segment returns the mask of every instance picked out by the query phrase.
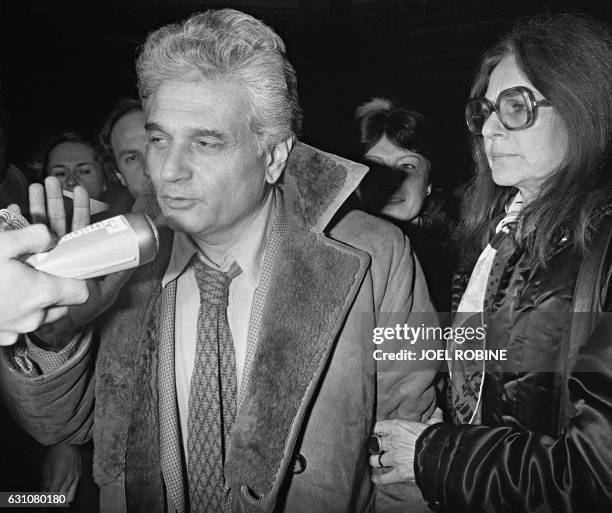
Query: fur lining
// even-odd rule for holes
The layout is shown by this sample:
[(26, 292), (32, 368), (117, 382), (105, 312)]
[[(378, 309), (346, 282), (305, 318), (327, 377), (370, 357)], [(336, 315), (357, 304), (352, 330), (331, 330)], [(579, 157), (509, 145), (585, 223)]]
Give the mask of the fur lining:
[(141, 363), (141, 354), (143, 343), (150, 336), (147, 328), (151, 318), (156, 316), (155, 305), (161, 291), (160, 282), (170, 255), (173, 232), (164, 228), (160, 233), (160, 249), (154, 261), (136, 270), (130, 281), (130, 286), (122, 289), (110, 315), (104, 321), (105, 328), (102, 333), (102, 345), (96, 365), (96, 405), (94, 427), (94, 442), (96, 447), (94, 461), (94, 476), (97, 483), (101, 486), (116, 479), (124, 470), (127, 436), (132, 414), (135, 377)]
[[(165, 513), (164, 487), (161, 472), (159, 431), (157, 363), (157, 324), (154, 315), (148, 326), (141, 352), (137, 360), (139, 368), (133, 392), (131, 422), (129, 427), (126, 450), (125, 473), (126, 500), (129, 511), (135, 513)], [(159, 296), (153, 308), (156, 313), (159, 308)]]
[(266, 495), (271, 492), (276, 479), (284, 476), (297, 435), (308, 405), (314, 393), (345, 317), (364, 276), (369, 261), (360, 259), (355, 251), (311, 233), (293, 233), (288, 235), (279, 250), (276, 261), (276, 272), (267, 295), (260, 336), (245, 397), (234, 426), (225, 471), (235, 490), (245, 484), (259, 495)]
[(285, 205), (290, 223), (297, 227), (304, 227), (316, 232), (322, 232), (338, 209), (355, 189), (369, 169), (365, 166), (319, 150), (303, 143), (297, 142), (289, 156), (283, 178), (282, 188), (285, 199)]

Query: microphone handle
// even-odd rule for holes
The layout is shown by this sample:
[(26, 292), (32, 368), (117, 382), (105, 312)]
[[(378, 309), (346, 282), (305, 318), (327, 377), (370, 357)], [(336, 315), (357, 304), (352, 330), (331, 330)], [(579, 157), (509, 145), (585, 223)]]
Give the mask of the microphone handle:
[(57, 245), (48, 252), (31, 255), (25, 259), (26, 263), (37, 269), (60, 277), (86, 279), (97, 277), (135, 267), (149, 262), (155, 258), (159, 244), (157, 230), (147, 215), (130, 213), (107, 219), (70, 233), (61, 238)]

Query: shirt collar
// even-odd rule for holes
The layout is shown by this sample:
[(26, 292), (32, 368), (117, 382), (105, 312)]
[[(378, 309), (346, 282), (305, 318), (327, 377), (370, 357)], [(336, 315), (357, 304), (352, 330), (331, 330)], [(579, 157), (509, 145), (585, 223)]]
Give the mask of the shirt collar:
[(274, 193), (271, 191), (258, 214), (244, 232), (244, 236), (239, 239), (229, 250), (218, 266), (214, 263), (203, 253), (199, 249), (188, 234), (178, 231), (174, 233), (173, 246), (168, 266), (162, 280), (162, 288), (179, 277), (184, 271), (195, 253), (209, 266), (226, 271), (235, 260), (251, 285), (255, 287), (258, 281), (268, 236), (272, 226), (273, 213), (275, 208)]

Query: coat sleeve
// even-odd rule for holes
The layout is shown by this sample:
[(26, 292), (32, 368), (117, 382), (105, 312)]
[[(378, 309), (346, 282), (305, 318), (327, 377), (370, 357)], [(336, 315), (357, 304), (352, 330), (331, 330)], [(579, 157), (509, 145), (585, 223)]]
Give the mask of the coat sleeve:
[(589, 339), (580, 351), (568, 383), (570, 400), (574, 407), (574, 414), (564, 435), (556, 439), (539, 433), (519, 430), (514, 428), (439, 424), (428, 428), (417, 441), (415, 459), (416, 480), (431, 508), (440, 511), (536, 511), (578, 513), (612, 511), (612, 343), (612, 321), (610, 313), (606, 313)]
[(427, 360), (422, 358), (422, 351), (429, 349), (441, 349), (442, 343), (433, 331), (426, 332), (425, 328), (435, 328), (439, 326), (438, 316), (433, 306), (421, 267), (411, 248), (409, 240), (398, 231), (396, 240), (392, 240), (392, 256), (377, 324), (380, 329), (393, 329), (392, 339), (387, 339), (377, 347), (386, 354), (399, 354), (406, 359), (377, 361), (377, 419), (398, 418), (417, 421), (426, 421), (435, 409), (435, 390), (433, 384), (441, 362), (436, 359)]
[[(425, 421), (430, 417), (435, 408), (436, 393), (433, 385), (440, 363), (437, 359), (427, 360), (421, 358), (421, 351), (428, 349), (441, 349), (441, 341), (434, 336), (428, 337), (422, 332), (425, 327), (438, 327), (438, 317), (432, 304), (422, 269), (411, 248), (410, 241), (395, 227), (389, 226), (384, 236), (385, 254), (389, 256), (384, 272), (377, 268), (374, 258), (372, 271), (376, 296), (379, 300), (377, 328), (393, 328), (394, 338), (380, 344), (376, 347), (386, 353), (407, 355), (401, 351), (411, 351), (416, 359), (377, 361), (377, 410), (376, 415), (378, 420), (401, 418), (406, 420)], [(413, 482), (376, 486), (375, 512), (394, 513), (404, 512), (421, 513), (428, 509), (419, 489)], [(406, 328), (422, 329), (415, 338)]]
[(29, 376), (22, 373), (14, 363), (10, 347), (0, 351), (0, 390), (10, 414), (23, 429), (45, 446), (62, 443), (81, 444), (91, 439), (93, 424), (94, 396), (94, 355), (91, 330), (87, 330), (74, 355), (59, 367), (51, 372), (37, 376)]

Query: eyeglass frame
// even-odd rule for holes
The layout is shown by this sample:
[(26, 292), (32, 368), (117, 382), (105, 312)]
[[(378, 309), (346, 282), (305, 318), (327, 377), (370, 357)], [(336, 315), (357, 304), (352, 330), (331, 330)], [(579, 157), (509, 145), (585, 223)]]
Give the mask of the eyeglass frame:
[[(518, 127), (512, 127), (507, 125), (502, 118), (498, 115), (499, 122), (509, 131), (519, 131), (531, 127), (535, 122), (537, 118), (537, 108), (542, 107), (553, 106), (549, 99), (543, 98), (537, 101), (532, 90), (525, 86), (515, 86), (502, 91), (498, 94), (495, 104), (483, 96), (470, 98), (466, 105), (465, 114), (465, 118), (468, 129), (473, 135), (482, 135), (482, 128), (493, 112), (498, 113), (500, 97), (509, 92), (518, 92), (522, 95), (526, 94), (529, 100), (528, 104), (530, 108), (527, 120), (524, 124)], [(477, 132), (472, 130), (468, 116), (468, 108), (471, 103), (476, 101), (485, 103), (490, 110), (490, 114), (483, 122), (481, 129)]]

